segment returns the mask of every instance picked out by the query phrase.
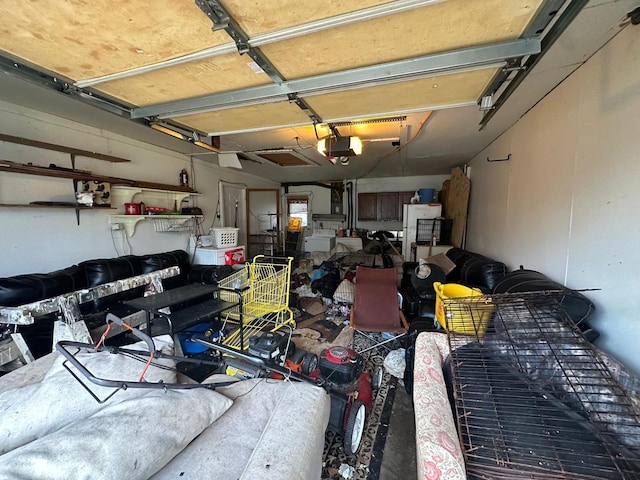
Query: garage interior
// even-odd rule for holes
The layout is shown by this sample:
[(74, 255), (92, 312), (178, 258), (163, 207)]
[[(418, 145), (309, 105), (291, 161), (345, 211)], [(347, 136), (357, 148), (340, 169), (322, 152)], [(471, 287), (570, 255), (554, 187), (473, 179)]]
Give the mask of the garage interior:
[[(290, 205), (301, 198), (307, 204), (306, 237), (322, 231), (392, 231), (402, 241), (402, 207), (421, 189), (434, 189), (442, 202), (445, 183), (462, 174), (470, 186), (452, 245), (503, 262), (511, 272), (522, 267), (538, 271), (566, 287), (582, 291), (596, 306), (589, 324), (600, 333), (593, 345), (622, 363), (629, 371), (640, 375), (638, 301), (633, 293), (640, 285), (634, 268), (640, 261), (635, 243), (640, 237), (636, 187), (639, 181), (640, 71), (638, 29), (640, 6), (636, 0), (427, 0), (307, 1), (159, 0), (147, 6), (66, 0), (46, 9), (36, 2), (8, 1), (0, 25), (0, 215), (5, 233), (0, 240), (3, 257), (0, 277), (49, 272), (90, 259), (187, 250), (190, 235), (206, 234), (210, 228), (236, 227), (247, 257), (264, 252), (264, 238), (276, 236), (277, 250), (284, 248)], [(25, 167), (51, 167), (128, 180), (148, 188), (172, 186), (185, 194), (168, 205), (169, 210), (192, 209), (202, 218), (194, 226), (169, 232), (150, 220), (121, 226), (124, 203), (110, 206), (119, 209), (37, 208), (32, 202), (65, 204), (77, 200), (69, 178), (26, 174)], [(366, 194), (375, 197), (377, 210), (369, 217), (359, 211)]]

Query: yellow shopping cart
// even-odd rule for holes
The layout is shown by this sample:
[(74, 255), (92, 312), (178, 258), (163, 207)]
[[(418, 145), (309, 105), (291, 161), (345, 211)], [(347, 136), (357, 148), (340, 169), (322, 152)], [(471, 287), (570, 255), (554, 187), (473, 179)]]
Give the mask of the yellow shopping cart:
[(227, 312), (230, 318), (238, 322), (239, 326), (227, 336), (223, 343), (228, 346), (239, 350), (248, 349), (248, 338), (256, 336), (265, 331), (275, 331), (285, 326), (294, 327), (293, 313), (288, 305), (289, 300), (291, 265), (293, 258), (289, 257), (269, 257), (262, 255), (257, 255), (251, 263), (245, 264), (244, 268), (233, 274), (219, 281), (218, 285), (222, 288), (219, 295), (224, 301), (236, 302), (240, 299), (239, 304)]

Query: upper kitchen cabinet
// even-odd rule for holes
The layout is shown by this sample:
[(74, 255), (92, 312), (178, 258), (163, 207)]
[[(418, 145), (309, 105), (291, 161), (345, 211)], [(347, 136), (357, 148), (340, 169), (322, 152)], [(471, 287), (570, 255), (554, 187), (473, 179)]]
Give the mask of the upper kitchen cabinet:
[(415, 192), (381, 192), (379, 193), (362, 193), (358, 194), (358, 221), (402, 221), (402, 207), (404, 203), (409, 203)]
[(398, 216), (399, 206), (399, 196), (398, 192), (384, 192), (378, 194), (378, 220), (383, 221), (395, 221), (399, 220)]
[(378, 193), (359, 193), (358, 196), (358, 220), (363, 221), (374, 221), (378, 220)]

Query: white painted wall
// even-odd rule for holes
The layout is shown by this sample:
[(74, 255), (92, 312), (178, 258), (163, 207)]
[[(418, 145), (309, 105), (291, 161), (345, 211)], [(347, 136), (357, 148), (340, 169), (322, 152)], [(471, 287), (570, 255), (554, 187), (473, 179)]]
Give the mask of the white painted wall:
[[(284, 229), (288, 225), (287, 212), (287, 204), (286, 199), (287, 195), (292, 196), (307, 196), (309, 201), (308, 205), (309, 209), (308, 214), (308, 225), (305, 230), (305, 236), (310, 236), (315, 228), (333, 228), (337, 229), (345, 227), (346, 222), (315, 222), (311, 219), (313, 214), (331, 214), (331, 189), (314, 185), (302, 185), (300, 186), (290, 186), (288, 189), (288, 194), (284, 194), (284, 189), (282, 189), (281, 200), (282, 224)], [(343, 211), (346, 216), (346, 202)]]
[[(108, 222), (108, 215), (117, 212), (106, 210), (82, 211), (78, 227), (73, 209), (47, 209), (0, 207), (0, 223), (2, 231), (0, 238), (0, 276), (10, 276), (23, 273), (46, 272), (65, 267), (84, 260), (119, 256), (125, 253), (142, 254), (187, 248), (188, 233), (156, 233), (150, 220), (139, 223), (133, 236), (127, 240), (122, 231), (111, 232)], [(129, 159), (130, 163), (113, 163), (80, 157), (76, 161), (76, 168), (88, 170), (94, 173), (131, 179), (178, 185), (178, 174), (182, 168), (190, 169), (189, 158), (183, 155), (78, 123), (0, 101), (0, 131), (7, 134), (103, 153)], [(218, 197), (218, 184), (220, 180), (243, 184), (255, 188), (273, 188), (279, 185), (230, 169), (225, 169), (196, 158), (193, 163), (195, 186), (201, 194), (191, 203), (202, 208), (205, 218), (201, 227), (203, 233), (207, 232), (214, 218)], [(0, 203), (28, 203), (34, 200), (74, 201), (72, 180), (5, 173), (0, 171)], [(69, 155), (0, 141), (0, 159), (46, 166), (52, 163), (64, 167), (71, 167)]]
[[(638, 207), (640, 178), (640, 134), (640, 38), (637, 28), (629, 26), (522, 118), (519, 122), (471, 162), (472, 185), (468, 229), (467, 248), (504, 261), (513, 269), (520, 265), (540, 271), (572, 288), (597, 288), (601, 290), (586, 293), (598, 306), (591, 324), (602, 333), (598, 345), (640, 373), (640, 308), (638, 267), (640, 263), (640, 211)], [(510, 162), (488, 163), (486, 157), (501, 158), (512, 153)]]
[[(303, 186), (292, 186), (288, 188), (288, 195), (295, 196), (307, 196), (309, 199), (309, 205), (310, 213), (321, 214), (327, 214), (331, 213), (331, 192), (329, 188), (312, 185), (305, 185)], [(286, 196), (283, 192), (282, 195), (283, 202), (281, 205), (281, 210), (286, 213)]]
[(433, 188), (437, 191), (442, 190), (443, 182), (451, 177), (448, 175), (431, 175), (427, 176), (397, 177), (375, 178), (363, 178), (354, 181), (358, 193), (383, 192), (406, 191), (414, 191), (423, 188)]

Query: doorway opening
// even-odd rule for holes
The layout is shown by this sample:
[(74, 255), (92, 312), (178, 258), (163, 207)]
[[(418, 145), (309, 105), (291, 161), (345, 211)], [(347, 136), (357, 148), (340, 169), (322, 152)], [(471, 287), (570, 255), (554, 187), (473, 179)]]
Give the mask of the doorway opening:
[(246, 195), (248, 244), (248, 258), (252, 258), (256, 255), (261, 254), (272, 256), (277, 255), (281, 252), (280, 204), (279, 197), (280, 193), (278, 189), (246, 189)]

